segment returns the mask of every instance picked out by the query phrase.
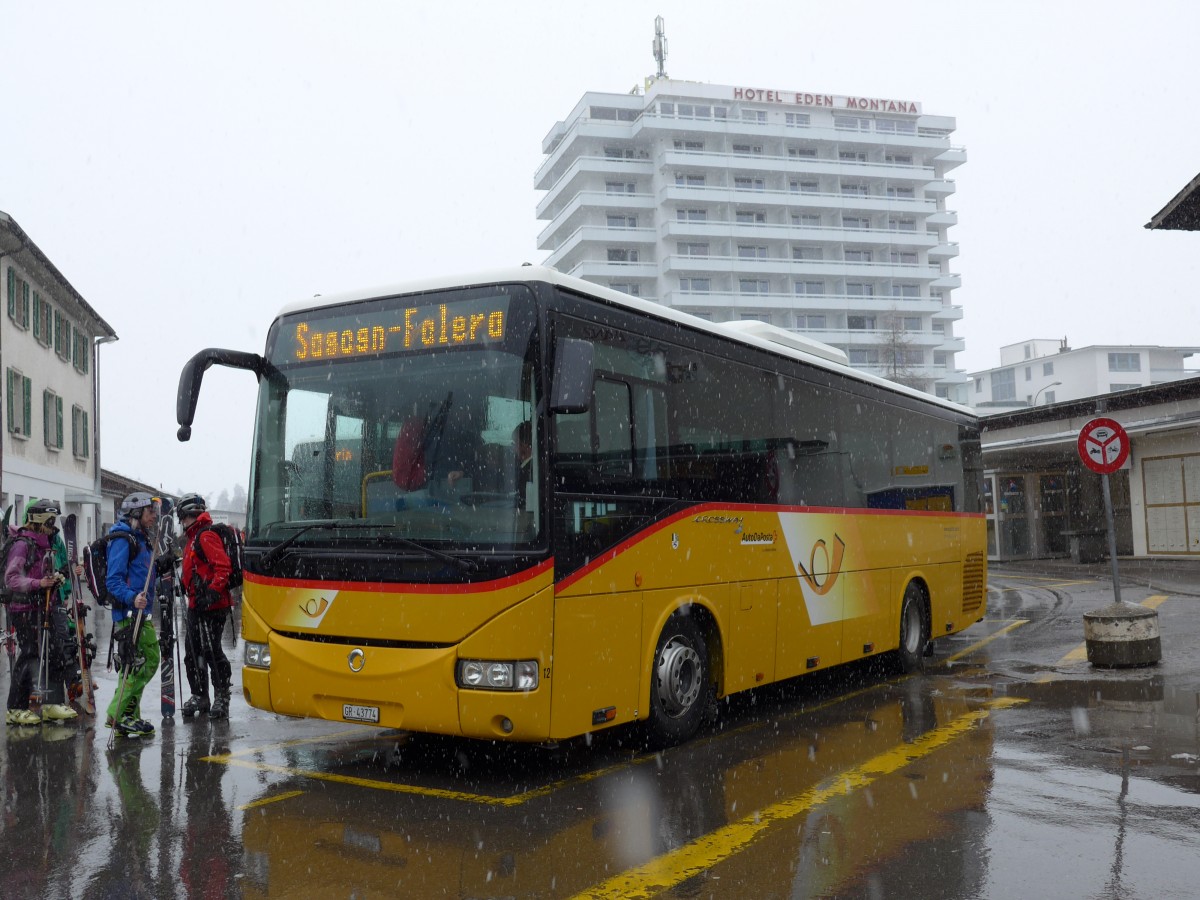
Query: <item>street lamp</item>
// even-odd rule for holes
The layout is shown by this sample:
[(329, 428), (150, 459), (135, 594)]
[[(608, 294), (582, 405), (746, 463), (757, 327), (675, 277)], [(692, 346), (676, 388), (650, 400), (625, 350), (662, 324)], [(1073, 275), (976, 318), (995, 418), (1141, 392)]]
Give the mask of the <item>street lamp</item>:
[(1037, 392), (1035, 392), (1031, 406), (1036, 406), (1039, 395), (1046, 390), (1057, 386), (1061, 386), (1062, 382), (1056, 381), (1039, 388)]

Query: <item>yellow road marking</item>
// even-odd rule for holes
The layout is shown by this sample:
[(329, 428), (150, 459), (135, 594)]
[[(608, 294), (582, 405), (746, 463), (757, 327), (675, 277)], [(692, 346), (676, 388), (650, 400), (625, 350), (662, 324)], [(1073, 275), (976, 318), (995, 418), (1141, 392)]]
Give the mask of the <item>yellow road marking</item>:
[(1001, 698), (990, 702), (983, 708), (964, 715), (910, 743), (900, 744), (849, 770), (826, 780), (825, 786), (812, 788), (796, 796), (764, 808), (644, 864), (608, 879), (577, 895), (581, 898), (648, 898), (675, 886), (748, 848), (774, 826), (795, 818), (826, 802), (865, 787), (948, 744), (982, 722), (992, 710), (1008, 708), (1028, 701), (1015, 698)]
[(1153, 595), (1140, 602), (1142, 606), (1152, 609), (1156, 609), (1168, 599), (1168, 595)]
[(965, 656), (969, 655), (996, 639), (1021, 626), (1028, 623), (1028, 619), (1019, 619), (993, 633), (953, 655), (948, 657), (944, 662), (954, 662)]
[(272, 803), (288, 799), (302, 795), (304, 791), (296, 790), (281, 793), (273, 796), (239, 806), (236, 808), (240, 811), (263, 806)]

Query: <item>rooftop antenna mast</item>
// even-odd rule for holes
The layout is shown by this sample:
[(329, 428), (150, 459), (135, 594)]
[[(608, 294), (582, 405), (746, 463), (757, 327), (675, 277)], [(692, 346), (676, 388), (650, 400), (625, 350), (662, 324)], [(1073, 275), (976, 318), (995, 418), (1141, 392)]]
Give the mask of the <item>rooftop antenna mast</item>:
[(668, 77), (664, 67), (667, 54), (667, 40), (665, 36), (665, 23), (662, 16), (657, 16), (655, 20), (655, 38), (652, 45), (653, 53), (657, 63), (657, 78), (663, 78)]

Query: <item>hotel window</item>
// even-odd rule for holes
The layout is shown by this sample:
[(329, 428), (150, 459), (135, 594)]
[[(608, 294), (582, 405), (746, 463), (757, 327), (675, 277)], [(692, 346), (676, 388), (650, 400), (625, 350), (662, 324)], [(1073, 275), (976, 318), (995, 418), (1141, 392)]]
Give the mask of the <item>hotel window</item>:
[(1056, 392), (1052, 390), (1048, 391), (1045, 391), (1042, 396), (1046, 404), (1053, 404), (1056, 400)]
[(728, 108), (720, 106), (713, 106), (713, 119), (726, 119), (728, 115)]
[(947, 353), (943, 351), (935, 351), (933, 357), (934, 366), (945, 367), (948, 363)]
[(920, 289), (919, 285), (913, 284), (899, 284), (893, 283), (891, 287), (891, 296), (906, 299), (920, 299)]
[(765, 190), (765, 182), (763, 178), (741, 177), (734, 177), (734, 186), (735, 190), (744, 191), (756, 191), (761, 192)]
[(872, 122), (870, 118), (847, 116), (836, 116), (835, 114), (834, 119), (835, 129), (842, 130), (870, 131)]
[(932, 324), (932, 331), (936, 334), (945, 334), (945, 322), (935, 321)]
[(1139, 353), (1122, 352), (1108, 353), (1108, 371), (1141, 371), (1141, 359)]
[(1048, 362), (1044, 362), (1042, 367), (1043, 371), (1043, 376), (1052, 376), (1054, 373), (1054, 365), (1052, 361)]
[(48, 347), (53, 341), (53, 308), (47, 301), (43, 299), (39, 292), (34, 291), (32, 295), (33, 305), (32, 309), (33, 315), (33, 334), (38, 343)]
[(630, 248), (607, 248), (607, 261), (618, 263), (635, 263), (639, 262), (639, 253), (638, 249)]
[(641, 286), (636, 283), (611, 283), (609, 288), (633, 296), (641, 296)]
[(613, 194), (621, 194), (626, 193), (631, 194), (635, 193), (635, 183), (615, 182), (605, 182), (606, 193)]
[(74, 368), (82, 374), (88, 374), (90, 366), (90, 355), (91, 343), (87, 334), (78, 328), (74, 328), (73, 333), (72, 352), (72, 360)]
[(842, 216), (842, 224), (843, 228), (848, 229), (870, 230), (871, 226), (871, 222), (868, 217)]
[(765, 280), (751, 279), (739, 279), (739, 292), (745, 294), (765, 294), (769, 293), (769, 281)]
[(793, 192), (815, 193), (819, 193), (819, 182), (816, 180), (789, 180), (789, 190)]
[(914, 189), (911, 187), (899, 187), (889, 186), (886, 190), (886, 196), (890, 198), (915, 198)]
[(677, 244), (677, 253), (682, 256), (701, 257), (706, 257), (710, 255), (708, 242), (681, 242)]
[(907, 332), (920, 332), (923, 330), (922, 325), (922, 321), (920, 317), (902, 317), (901, 322), (903, 330)]
[(635, 150), (632, 148), (610, 147), (604, 147), (604, 155), (606, 158), (621, 159), (631, 159), (635, 158)]
[(763, 152), (763, 145), (752, 145), (748, 144), (734, 143), (732, 146), (732, 150), (735, 155), (761, 155)]
[(844, 252), (844, 260), (848, 262), (870, 262), (872, 259), (872, 251), (868, 249), (846, 249)]
[(18, 276), (11, 265), (7, 270), (7, 288), (7, 311), (9, 316), (19, 328), (28, 329), (30, 314), (30, 287), (28, 282)]
[(1032, 367), (1027, 365), (1024, 369), (1024, 381), (1032, 381)]
[(869, 192), (868, 186), (864, 183), (850, 182), (840, 182), (840, 194), (848, 196), (868, 196)]
[(918, 262), (918, 254), (914, 251), (889, 251), (889, 262), (907, 265), (916, 265)]
[(1109, 385), (1109, 392), (1116, 392), (1135, 389), (1141, 387), (1142, 385), (1135, 383), (1113, 383)]
[(795, 281), (795, 293), (798, 295), (823, 295), (825, 292), (825, 285), (823, 281)]
[(806, 227), (820, 227), (822, 223), (821, 215), (817, 214), (800, 213), (800, 214), (793, 213), (791, 216), (791, 224), (795, 226)]
[(17, 370), (10, 368), (6, 371), (7, 379), (6, 402), (8, 431), (15, 436), (28, 437), (31, 430), (31, 404), (32, 384), (31, 379), (23, 375)]
[(688, 104), (680, 103), (677, 108), (680, 117), (686, 118), (707, 119), (712, 118), (712, 109), (710, 105)]
[(677, 173), (675, 177), (675, 182), (676, 186), (694, 187), (701, 187), (705, 186), (706, 178), (705, 174), (681, 173)]
[(902, 349), (897, 354), (898, 359), (903, 365), (912, 366), (919, 366), (924, 365), (925, 360), (924, 351), (919, 349)]
[(707, 210), (703, 209), (677, 209), (677, 221), (684, 222), (703, 222), (707, 221)]
[(903, 231), (916, 232), (916, 222), (914, 218), (907, 218), (889, 217), (888, 222), (888, 226), (889, 230), (898, 231)]
[(766, 219), (765, 212), (761, 211), (736, 211), (735, 216), (736, 222), (742, 224), (765, 224)]
[(917, 129), (915, 122), (904, 120), (876, 119), (876, 130), (879, 132), (915, 134)]
[(909, 166), (913, 165), (913, 156), (910, 154), (889, 154), (885, 156), (885, 161), (890, 164), (899, 165), (904, 165)]
[(949, 399), (949, 387), (946, 385), (939, 384), (935, 386), (935, 395), (940, 398), (945, 399)]
[(712, 313), (707, 311), (691, 310), (690, 314), (695, 317), (710, 322), (712, 321)]
[(845, 286), (845, 292), (847, 296), (869, 297), (874, 296), (874, 289), (873, 285), (869, 283), (847, 282)]
[(863, 162), (864, 164), (867, 160), (867, 156), (865, 152), (861, 151), (839, 151), (838, 157), (840, 161)]
[(982, 393), (982, 378), (974, 378), (975, 393)]
[(788, 147), (788, 156), (794, 158), (817, 158), (817, 152), (815, 148), (808, 148)]
[(1016, 400), (1016, 390), (1015, 369), (1011, 369), (998, 370), (992, 373), (992, 401)]
[(760, 245), (738, 245), (737, 250), (737, 257), (741, 259), (767, 259), (767, 250), (766, 246)]
[(689, 152), (696, 152), (703, 151), (704, 147), (703, 141), (684, 140), (676, 139), (673, 143), (673, 148), (677, 150), (683, 150)]
[(792, 260), (823, 260), (823, 248), (818, 246), (801, 245), (792, 247)]
[(667, 102), (659, 102), (658, 109), (660, 115), (668, 117), (674, 117), (675, 113), (675, 104)]
[(761, 123), (765, 124), (767, 120), (766, 110), (741, 109), (741, 117), (742, 121), (747, 122)]
[(43, 393), (43, 420), (44, 442), (46, 447), (57, 450), (63, 447), (63, 400), (52, 391), (46, 389)]
[(1023, 347), (1024, 357), (1026, 359), (1032, 358), (1033, 353), (1032, 346), (1028, 344)]
[(89, 456), (90, 433), (88, 424), (89, 414), (79, 406), (72, 406), (72, 452), (76, 457), (85, 458)]
[(680, 291), (692, 293), (704, 293), (706, 294), (711, 292), (711, 280), (708, 278), (688, 278), (684, 277), (679, 279)]
[(847, 326), (848, 330), (875, 330), (876, 326), (876, 320), (874, 316), (856, 315), (847, 315)]
[(856, 366), (867, 365), (878, 365), (879, 361), (878, 349), (857, 349), (851, 348), (848, 352), (849, 363)]
[(606, 218), (607, 222), (608, 229), (624, 229), (637, 227), (637, 217), (632, 215), (608, 214)]
[(807, 126), (810, 124), (810, 115), (806, 113), (785, 113), (785, 125), (794, 127)]
[(811, 314), (805, 315), (801, 314), (796, 316), (796, 327), (805, 330), (823, 330), (827, 327), (825, 314)]

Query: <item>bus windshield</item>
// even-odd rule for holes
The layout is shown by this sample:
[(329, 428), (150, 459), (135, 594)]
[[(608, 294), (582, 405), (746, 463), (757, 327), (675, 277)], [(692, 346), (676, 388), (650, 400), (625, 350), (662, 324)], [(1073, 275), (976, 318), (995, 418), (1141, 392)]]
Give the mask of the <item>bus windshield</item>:
[(542, 514), (537, 489), (539, 472), (534, 365), (534, 303), (527, 288), (496, 288), (375, 301), (283, 317), (273, 330), (267, 353), (276, 371), (261, 383), (247, 540), (272, 544), (321, 542), (386, 544), (392, 538), (399, 549), (417, 542), (464, 552), (526, 546), (539, 539)]

